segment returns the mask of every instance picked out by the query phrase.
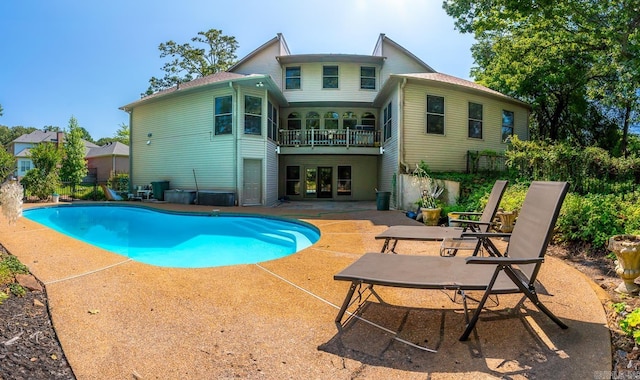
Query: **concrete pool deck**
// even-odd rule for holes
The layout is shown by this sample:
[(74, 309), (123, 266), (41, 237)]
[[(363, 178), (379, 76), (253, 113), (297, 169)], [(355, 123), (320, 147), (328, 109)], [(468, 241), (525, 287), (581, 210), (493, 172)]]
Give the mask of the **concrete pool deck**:
[[(520, 313), (504, 313), (519, 302), (519, 296), (500, 296), (496, 309), (502, 313), (484, 312), (468, 342), (457, 341), (464, 326), (461, 304), (452, 302), (445, 292), (382, 288), (376, 288), (388, 304), (369, 303), (359, 316), (398, 333), (399, 338), (439, 351), (435, 353), (422, 351), (394, 339), (393, 335), (360, 320), (350, 324), (339, 335), (334, 319), (350, 284), (333, 280), (333, 275), (367, 252), (380, 250), (382, 243), (373, 237), (391, 225), (417, 223), (398, 211), (377, 211), (375, 202), (289, 202), (276, 207), (223, 207), (152, 204), (148, 206), (174, 210), (211, 211), (276, 215), (301, 219), (318, 227), (323, 235), (315, 245), (291, 256), (254, 265), (191, 269), (162, 268), (143, 264), (72, 239), (22, 217), (12, 226), (0, 215), (0, 243), (25, 264), (45, 284), (53, 322), (64, 351), (78, 379), (212, 379), (239, 378), (262, 379), (306, 378), (321, 379), (456, 379), (509, 378), (599, 379), (610, 378), (611, 362), (610, 336), (601, 300), (605, 295), (584, 275), (555, 258), (548, 257), (538, 277), (544, 289), (540, 296), (543, 302), (570, 327), (566, 331), (559, 328), (527, 301)], [(400, 242), (397, 251), (408, 254), (438, 254), (438, 243)]]

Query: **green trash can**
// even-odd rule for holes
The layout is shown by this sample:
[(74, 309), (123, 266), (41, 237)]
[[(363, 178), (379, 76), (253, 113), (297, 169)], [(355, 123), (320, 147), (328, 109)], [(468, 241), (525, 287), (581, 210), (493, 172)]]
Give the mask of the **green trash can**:
[(377, 192), (376, 195), (377, 210), (380, 211), (388, 211), (389, 209), (390, 197), (391, 193), (389, 192)]
[(168, 181), (154, 181), (156, 182), (151, 182), (153, 194), (154, 199), (155, 199), (159, 201), (164, 201), (164, 191), (170, 189), (170, 182)]

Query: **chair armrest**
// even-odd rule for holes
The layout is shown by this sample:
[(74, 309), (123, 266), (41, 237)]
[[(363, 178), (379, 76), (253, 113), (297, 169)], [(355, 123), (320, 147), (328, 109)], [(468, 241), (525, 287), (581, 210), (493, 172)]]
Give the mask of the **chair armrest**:
[(527, 264), (542, 263), (545, 259), (541, 257), (529, 258), (522, 258), (500, 257), (486, 257), (470, 256), (465, 259), (465, 264), (486, 264), (495, 265), (499, 264), (503, 265), (520, 264)]
[(481, 225), (490, 225), (493, 223), (489, 222), (483, 222), (474, 220), (464, 219), (451, 219), (448, 221), (453, 222), (455, 222), (468, 224)]
[(466, 232), (462, 232), (461, 237), (485, 238), (509, 238), (511, 235), (511, 233), (497, 232), (468, 232), (464, 231)]
[(480, 212), (460, 212), (454, 211), (453, 214), (464, 216), (479, 216), (483, 214)]

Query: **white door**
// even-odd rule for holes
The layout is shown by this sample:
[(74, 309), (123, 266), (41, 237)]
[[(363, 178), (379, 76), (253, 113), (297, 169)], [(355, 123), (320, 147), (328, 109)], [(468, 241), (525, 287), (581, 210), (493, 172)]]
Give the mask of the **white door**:
[(244, 164), (243, 185), (243, 205), (258, 205), (262, 204), (261, 200), (262, 178), (262, 161), (257, 159), (245, 159), (243, 163)]

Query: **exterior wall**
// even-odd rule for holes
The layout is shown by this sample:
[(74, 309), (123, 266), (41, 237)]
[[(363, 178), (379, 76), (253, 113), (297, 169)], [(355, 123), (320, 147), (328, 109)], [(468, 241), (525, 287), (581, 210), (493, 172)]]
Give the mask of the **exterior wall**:
[[(362, 201), (366, 200), (370, 201), (376, 199), (375, 189), (377, 185), (378, 156), (334, 155), (281, 155), (280, 158), (279, 170), (281, 174), (279, 180), (279, 194), (283, 197), (286, 193), (285, 178), (287, 166), (301, 166), (301, 179), (302, 183), (301, 192), (301, 196), (297, 197), (288, 196), (292, 199), (297, 200), (314, 200), (318, 198), (304, 198), (304, 177), (305, 169), (310, 167), (329, 166), (333, 168), (333, 194), (332, 198), (325, 198), (321, 200), (346, 201)], [(337, 186), (337, 166), (351, 166), (352, 170), (352, 189), (350, 196), (338, 196), (336, 192)]]
[(259, 52), (253, 57), (234, 69), (233, 72), (241, 74), (263, 74), (270, 75), (276, 84), (283, 88), (283, 71), (279, 63), (275, 58), (280, 55), (279, 42), (275, 41), (274, 43)]
[(412, 58), (408, 56), (401, 50), (391, 44), (385, 43), (382, 47), (382, 56), (387, 57), (382, 68), (380, 78), (383, 84), (389, 77), (389, 75), (394, 74), (415, 73), (430, 72), (423, 66)]
[(34, 146), (34, 144), (30, 143), (16, 143), (14, 144), (13, 145), (13, 151), (11, 152), (14, 156), (21, 152), (25, 149), (30, 148)]
[[(284, 75), (285, 67), (296, 66), (300, 66), (301, 70), (301, 89), (297, 90), (283, 90), (285, 96), (289, 102), (308, 102), (323, 101), (366, 102), (371, 103), (377, 94), (377, 90), (368, 90), (360, 89), (360, 66), (377, 66), (377, 86), (378, 91), (382, 82), (380, 79), (380, 70), (378, 65), (341, 62), (334, 63), (328, 62), (316, 63), (290, 64), (283, 67), (281, 73), (281, 79)], [(322, 89), (322, 71), (324, 65), (337, 65), (339, 76), (338, 89)], [(284, 82), (280, 85), (284, 89)]]
[(97, 169), (97, 182), (106, 182), (109, 178), (112, 172), (121, 173), (129, 173), (129, 157), (120, 157), (106, 156), (104, 157), (96, 157), (87, 159), (87, 167), (91, 169)]
[(326, 112), (336, 112), (340, 116), (339, 127), (343, 130), (342, 121), (342, 117), (345, 112), (350, 111), (358, 115), (358, 124), (362, 123), (362, 116), (365, 112), (369, 112), (376, 116), (376, 129), (380, 129), (380, 121), (378, 117), (378, 109), (374, 108), (341, 107), (322, 107), (310, 107), (284, 108), (280, 109), (280, 129), (287, 129), (287, 118), (291, 112), (298, 112), (302, 118), (302, 130), (306, 130), (305, 116), (309, 111), (317, 112), (320, 116), (320, 129), (326, 129), (324, 125), (324, 116)]
[[(468, 150), (492, 150), (498, 152), (504, 151), (509, 145), (501, 141), (502, 115), (502, 110), (514, 111), (514, 133), (523, 139), (527, 139), (528, 121), (528, 110), (521, 106), (508, 102), (444, 87), (429, 86), (415, 82), (409, 81), (405, 88), (403, 141), (405, 154), (404, 161), (412, 167), (424, 160), (432, 171), (466, 171), (466, 155)], [(426, 95), (444, 96), (445, 106), (445, 135), (426, 134)], [(468, 138), (468, 102), (475, 102), (483, 105), (483, 139)]]
[(278, 184), (278, 171), (279, 157), (276, 151), (277, 143), (270, 140), (267, 142), (266, 155), (266, 162), (265, 164), (266, 168), (264, 171), (266, 179), (265, 188), (266, 190), (264, 198), (265, 198), (264, 205), (272, 205), (276, 203), (279, 197)]
[(384, 152), (381, 158), (380, 170), (378, 174), (379, 178), (378, 183), (378, 191), (391, 191), (391, 205), (395, 206), (397, 199), (397, 187), (394, 182), (394, 177), (397, 176), (399, 165), (399, 130), (398, 126), (400, 113), (400, 109), (399, 92), (396, 90), (386, 99), (380, 112), (379, 119), (380, 129), (384, 135), (383, 119), (384, 115), (384, 109), (391, 101), (392, 109), (392, 120), (391, 135), (389, 139), (385, 140), (382, 145)]

